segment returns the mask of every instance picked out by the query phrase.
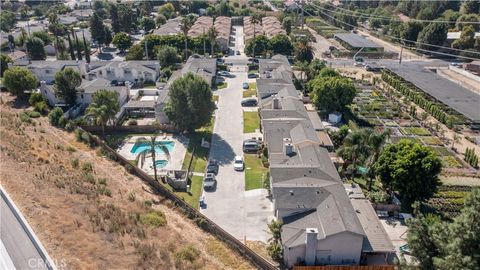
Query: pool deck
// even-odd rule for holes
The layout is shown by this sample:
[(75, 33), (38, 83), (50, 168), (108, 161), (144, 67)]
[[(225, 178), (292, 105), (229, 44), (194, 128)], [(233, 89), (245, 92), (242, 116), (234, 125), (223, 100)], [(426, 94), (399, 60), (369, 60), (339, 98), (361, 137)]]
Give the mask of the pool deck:
[[(166, 174), (167, 171), (172, 170), (181, 170), (182, 168), (183, 160), (187, 151), (189, 139), (181, 135), (166, 136), (160, 135), (157, 137), (157, 141), (170, 141), (174, 142), (173, 148), (170, 152), (170, 158), (167, 165), (161, 169), (157, 169), (157, 172), (159, 175)], [(131, 149), (139, 138), (145, 138), (145, 136), (132, 136), (116, 151), (128, 160), (136, 160), (137, 154), (131, 153)], [(153, 169), (153, 165), (150, 154), (145, 157), (145, 164), (138, 164), (140, 168), (150, 175), (154, 175)], [(156, 160), (167, 160), (166, 156), (163, 154), (157, 154)]]

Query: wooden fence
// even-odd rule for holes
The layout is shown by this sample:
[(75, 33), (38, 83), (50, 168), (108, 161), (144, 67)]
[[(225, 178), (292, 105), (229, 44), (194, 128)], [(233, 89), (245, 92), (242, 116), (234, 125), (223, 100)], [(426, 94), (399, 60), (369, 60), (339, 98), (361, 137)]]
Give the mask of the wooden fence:
[(395, 266), (391, 265), (370, 265), (368, 266), (295, 266), (294, 265), (293, 270), (395, 270)]
[(259, 255), (249, 248), (244, 244), (198, 211), (187, 203), (181, 198), (170, 191), (157, 181), (156, 181), (142, 170), (132, 164), (122, 156), (112, 149), (96, 136), (90, 135), (91, 139), (99, 146), (104, 148), (111, 156), (114, 156), (116, 161), (125, 168), (128, 172), (137, 176), (150, 186), (160, 195), (167, 199), (171, 200), (175, 206), (182, 210), (188, 218), (194, 220), (196, 224), (204, 230), (212, 234), (235, 250), (257, 267), (261, 269), (277, 269), (277, 267), (270, 262)]
[[(113, 133), (133, 133), (131, 134), (140, 133), (148, 133), (163, 132), (174, 133), (179, 132), (174, 127), (167, 125), (156, 126), (152, 125), (135, 125), (131, 126), (105, 126), (105, 132), (110, 134)], [(102, 134), (102, 126), (93, 126), (87, 125), (89, 126), (82, 126), (82, 129), (88, 132), (95, 134)]]

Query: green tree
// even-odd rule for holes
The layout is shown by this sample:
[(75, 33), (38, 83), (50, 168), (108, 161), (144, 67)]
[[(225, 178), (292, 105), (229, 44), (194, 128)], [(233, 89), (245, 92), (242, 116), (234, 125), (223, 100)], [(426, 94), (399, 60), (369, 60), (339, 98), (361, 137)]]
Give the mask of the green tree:
[[(251, 46), (252, 46), (252, 57), (255, 58), (256, 54), (257, 45), (258, 42), (256, 36), (256, 28), (257, 24), (261, 23), (263, 15), (260, 13), (254, 13), (250, 16), (250, 20), (253, 26), (253, 42)], [(265, 48), (266, 51), (268, 43), (268, 38), (267, 41)], [(247, 41), (247, 45), (248, 47), (248, 43)], [(262, 41), (262, 39), (259, 40)]]
[(105, 27), (105, 46), (108, 47), (109, 47), (113, 40), (112, 33), (112, 32), (110, 28), (111, 27)]
[(293, 51), (293, 46), (288, 36), (279, 34), (279, 35), (274, 36), (269, 42), (269, 47), (273, 54), (276, 54), (291, 55)]
[(322, 109), (328, 112), (337, 111), (343, 111), (347, 105), (351, 104), (356, 94), (356, 89), (353, 83), (349, 79), (341, 77), (329, 77), (325, 78), (317, 76), (315, 79), (309, 82), (309, 87), (312, 93), (312, 100), (318, 109)]
[(209, 123), (215, 109), (215, 105), (212, 99), (212, 93), (209, 84), (201, 77), (188, 72), (187, 74), (175, 80), (172, 84), (169, 90), (170, 99), (165, 108), (165, 112), (169, 119), (175, 126), (181, 130), (193, 131)]
[(319, 59), (315, 59), (309, 64), (309, 68), (307, 71), (306, 76), (307, 74), (307, 79), (310, 80), (314, 79), (325, 66), (326, 68), (326, 65), (325, 61)]
[(12, 59), (7, 55), (3, 54), (0, 54), (0, 77), (3, 77), (4, 73), (8, 68), (8, 64), (11, 63), (13, 63)]
[(474, 1), (465, 1), (463, 2), (461, 7), (460, 12), (464, 14), (480, 14), (480, 2), (478, 1), (472, 0)]
[(88, 45), (87, 44), (85, 36), (83, 31), (82, 30), (83, 40), (83, 47), (85, 54), (85, 59), (87, 63), (90, 63), (90, 49)]
[(52, 40), (48, 32), (42, 31), (38, 31), (33, 33), (32, 32), (32, 36), (40, 39), (45, 43), (43, 44), (47, 45), (51, 44)]
[(92, 101), (87, 108), (86, 115), (94, 119), (95, 124), (102, 126), (102, 135), (105, 136), (105, 126), (109, 121), (113, 120), (115, 116), (118, 112), (120, 108), (119, 105), (119, 96), (118, 92), (102, 89), (93, 94)]
[(434, 152), (425, 146), (406, 140), (401, 140), (400, 142), (386, 146), (374, 166), (375, 172), (385, 186), (390, 188), (391, 190), (398, 191), (402, 200), (402, 205), (409, 210), (415, 201), (422, 201), (431, 198), (436, 191), (440, 183), (438, 176), (442, 168), (442, 164), (440, 160)]
[(306, 38), (299, 38), (295, 44), (295, 57), (296, 61), (306, 62), (310, 63), (314, 57), (313, 49), (309, 43), (308, 39)]
[(113, 39), (112, 43), (122, 52), (123, 52), (132, 46), (133, 42), (131, 36), (128, 34), (124, 32), (119, 32), (121, 33), (116, 33)]
[(64, 113), (62, 109), (58, 107), (55, 107), (54, 109), (49, 112), (48, 116), (50, 124), (54, 126), (59, 126), (60, 120), (62, 117)]
[(215, 41), (218, 34), (218, 33), (214, 27), (213, 26), (208, 29), (207, 35), (210, 41), (211, 48), (210, 53), (212, 57), (214, 54), (214, 47), (216, 43)]
[(118, 8), (116, 3), (112, 3), (111, 1), (110, 5), (109, 14), (110, 14), (110, 18), (112, 22), (111, 24), (113, 32), (116, 33), (120, 32), (121, 30), (120, 18), (118, 16)]
[(318, 76), (322, 78), (335, 77), (340, 77), (340, 74), (334, 69), (330, 67), (323, 67), (318, 74)]
[[(435, 45), (442, 45), (446, 41), (448, 28), (448, 24), (442, 23), (433, 22), (424, 27), (420, 32), (418, 36), (418, 42)], [(435, 50), (437, 48), (422, 44), (417, 44), (417, 47), (428, 50)]]
[(102, 20), (98, 15), (95, 11), (90, 19), (90, 29), (92, 41), (93, 40), (97, 42), (101, 53), (101, 47), (105, 42), (105, 27)]
[[(194, 17), (190, 16), (186, 16), (182, 18), (181, 22), (180, 27), (182, 31), (184, 36), (185, 48), (184, 53), (185, 58), (185, 62), (188, 58), (188, 32), (192, 26), (194, 22)], [(210, 33), (210, 28), (209, 31)]]
[(133, 32), (131, 31), (136, 29), (136, 19), (138, 15), (134, 14), (132, 10), (132, 6), (131, 5), (126, 3), (123, 3), (118, 5), (118, 14), (120, 26), (121, 26), (120, 31), (131, 34), (129, 33)]
[(66, 104), (71, 105), (75, 105), (77, 96), (77, 89), (81, 84), (81, 77), (79, 72), (72, 68), (67, 67), (62, 71), (56, 72), (55, 77), (55, 83), (54, 88), (57, 95), (63, 98)]
[[(73, 46), (70, 36), (70, 33), (67, 33), (67, 37), (69, 49), (70, 55), (71, 60), (76, 60), (74, 49), (76, 49)], [(78, 48), (77, 49), (78, 51)]]
[[(401, 42), (405, 44), (411, 46), (415, 45), (414, 41), (417, 41), (418, 36), (420, 32), (421, 32), (423, 28), (423, 24), (420, 23), (415, 21), (412, 21), (404, 23), (401, 26), (400, 34), (400, 38), (405, 39), (405, 41)], [(406, 40), (408, 40), (410, 41), (406, 41)]]
[(338, 150), (338, 154), (344, 159), (351, 163), (354, 173), (357, 168), (357, 164), (363, 164), (364, 162), (370, 154), (370, 147), (368, 143), (369, 137), (373, 130), (367, 129), (359, 129), (351, 132), (345, 137), (342, 144)]
[(291, 17), (285, 17), (282, 22), (282, 25), (285, 30), (288, 36), (290, 34), (292, 30), (292, 26), (293, 22)]
[(15, 13), (12, 12), (7, 10), (2, 10), (2, 12), (0, 14), (0, 29), (5, 32), (11, 32), (11, 31), (15, 26), (16, 22), (16, 18)]
[(166, 3), (159, 8), (158, 13), (162, 15), (167, 19), (173, 18), (175, 14), (175, 9), (172, 3)]
[(167, 20), (165, 16), (161, 14), (158, 14), (155, 20), (156, 26), (158, 27), (166, 23)]
[(26, 46), (28, 54), (29, 59), (32, 60), (45, 60), (46, 58), (46, 53), (44, 47), (44, 43), (40, 38), (34, 37), (29, 37), (26, 42)]
[(170, 67), (176, 64), (179, 60), (179, 58), (177, 54), (177, 49), (171, 46), (163, 46), (159, 48), (157, 56), (158, 59), (162, 68), (166, 67)]
[(38, 81), (35, 75), (29, 70), (24, 68), (18, 67), (11, 67), (4, 72), (3, 77), (3, 83), (9, 92), (19, 97), (25, 97), (25, 91), (32, 90), (38, 85)]
[(139, 44), (134, 44), (129, 50), (127, 54), (125, 59), (128, 61), (135, 60), (143, 60), (144, 56), (145, 58), (144, 51), (144, 47)]
[(266, 56), (267, 51), (269, 47), (269, 41), (267, 37), (263, 35), (257, 35), (256, 37), (251, 39), (247, 41), (245, 48), (245, 53), (250, 56), (254, 57), (257, 55), (261, 55)]
[(267, 250), (269, 254), (272, 258), (273, 259), (278, 262), (282, 260), (282, 253), (283, 253), (281, 241), (282, 222), (273, 220), (271, 222), (267, 224), (270, 234), (272, 235), (268, 240)]
[(460, 38), (456, 40), (452, 43), (452, 47), (455, 48), (460, 49), (464, 49), (462, 50), (473, 48), (475, 44), (475, 30), (473, 26), (469, 25), (464, 27), (461, 33)]
[[(155, 20), (149, 17), (143, 17), (140, 21), (140, 25), (142, 29), (146, 32), (148, 32), (153, 29), (155, 29), (156, 23), (155, 25)], [(142, 3), (144, 3), (143, 1)]]
[(329, 129), (328, 133), (333, 143), (335, 148), (336, 148), (340, 147), (343, 143), (344, 140), (349, 133), (349, 129), (348, 125), (343, 125), (337, 130), (339, 131), (330, 131)]

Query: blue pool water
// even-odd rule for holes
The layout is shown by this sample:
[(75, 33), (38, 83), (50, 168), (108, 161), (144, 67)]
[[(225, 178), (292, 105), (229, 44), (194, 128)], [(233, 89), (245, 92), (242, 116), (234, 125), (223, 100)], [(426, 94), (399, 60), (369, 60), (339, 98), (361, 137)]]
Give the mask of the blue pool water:
[(155, 163), (155, 167), (158, 169), (164, 168), (168, 163), (168, 161), (166, 160), (156, 160)]
[[(138, 142), (134, 144), (130, 152), (134, 154), (138, 154), (147, 149), (150, 149), (149, 143), (145, 142)], [(156, 145), (165, 145), (169, 151), (171, 153), (174, 147), (175, 143), (176, 142), (168, 141), (159, 141), (154, 144)], [(159, 147), (155, 147), (155, 152), (158, 154), (163, 154), (163, 152)]]

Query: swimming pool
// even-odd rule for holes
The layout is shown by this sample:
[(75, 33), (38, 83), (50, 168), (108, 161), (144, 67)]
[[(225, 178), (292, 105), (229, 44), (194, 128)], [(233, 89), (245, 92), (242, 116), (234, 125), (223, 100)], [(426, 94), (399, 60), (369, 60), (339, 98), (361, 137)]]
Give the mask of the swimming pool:
[(164, 168), (168, 163), (168, 161), (166, 160), (156, 160), (155, 163), (155, 167), (158, 169)]
[[(147, 142), (136, 142), (131, 149), (130, 152), (134, 154), (138, 154), (147, 149), (150, 149), (150, 144)], [(159, 141), (155, 143), (156, 146), (159, 145), (165, 145), (170, 153), (171, 153), (174, 147), (175, 143), (176, 142), (170, 141)], [(156, 154), (163, 154), (163, 151), (158, 147), (155, 147), (155, 150)]]

